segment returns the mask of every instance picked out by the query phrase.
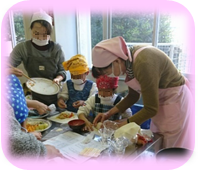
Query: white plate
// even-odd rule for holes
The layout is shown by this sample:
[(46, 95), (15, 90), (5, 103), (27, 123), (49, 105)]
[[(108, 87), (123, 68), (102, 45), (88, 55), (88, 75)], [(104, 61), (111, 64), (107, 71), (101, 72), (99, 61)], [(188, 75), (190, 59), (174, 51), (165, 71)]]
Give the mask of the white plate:
[(29, 79), (26, 83), (27, 86), (30, 90), (39, 94), (46, 95), (53, 95), (58, 93), (59, 91), (59, 86), (51, 80), (50, 79), (40, 78), (30, 78), (36, 82), (34, 84), (34, 82), (30, 80)]
[(33, 125), (41, 123), (47, 123), (48, 125), (48, 127), (44, 129), (40, 130), (36, 130), (34, 131), (41, 132), (42, 132), (48, 129), (52, 126), (52, 123), (50, 121), (43, 119), (34, 119), (28, 118), (27, 120), (27, 124), (32, 124)]
[(49, 114), (50, 116), (50, 112), (40, 115), (36, 115), (28, 116), (28, 118), (35, 119), (44, 118), (48, 116)]
[(72, 112), (68, 111), (63, 111), (62, 114), (63, 112), (66, 113), (74, 113), (74, 116), (70, 118), (61, 119), (57, 118), (57, 117), (62, 113), (55, 115), (51, 117), (46, 118), (48, 119), (55, 122), (60, 123), (62, 124), (67, 123), (72, 120), (77, 119), (78, 119), (77, 113)]

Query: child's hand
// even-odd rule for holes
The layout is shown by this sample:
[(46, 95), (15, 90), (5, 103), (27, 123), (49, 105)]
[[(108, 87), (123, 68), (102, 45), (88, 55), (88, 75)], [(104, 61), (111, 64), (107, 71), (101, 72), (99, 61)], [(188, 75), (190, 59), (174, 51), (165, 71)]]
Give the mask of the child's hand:
[(57, 100), (59, 101), (57, 103), (59, 108), (63, 109), (67, 108), (67, 105), (66, 105), (64, 100), (61, 98)]
[(39, 132), (29, 132), (31, 133), (39, 140), (41, 140), (42, 136), (43, 135)]
[(85, 104), (83, 100), (80, 100), (73, 103), (73, 105), (74, 108), (79, 108), (79, 107), (84, 105)]
[(94, 125), (90, 122), (88, 122), (90, 121), (86, 122), (86, 124), (84, 128), (82, 129), (85, 131), (93, 131), (94, 129), (93, 130)]

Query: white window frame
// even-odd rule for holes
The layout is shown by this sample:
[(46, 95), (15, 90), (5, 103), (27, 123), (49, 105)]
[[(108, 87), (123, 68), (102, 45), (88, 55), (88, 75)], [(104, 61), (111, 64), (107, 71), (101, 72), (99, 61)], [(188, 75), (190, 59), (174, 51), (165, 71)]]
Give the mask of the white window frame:
[(12, 47), (13, 49), (15, 47), (17, 43), (16, 40), (16, 35), (15, 31), (14, 22), (13, 11), (10, 10), (8, 13), (8, 15), (10, 27), (11, 31), (10, 29), (11, 33)]
[(90, 67), (92, 66), (91, 55), (91, 25), (90, 16), (90, 12), (86, 12), (83, 14), (79, 12), (77, 12), (77, 39), (78, 53), (84, 55), (87, 60), (89, 68)]

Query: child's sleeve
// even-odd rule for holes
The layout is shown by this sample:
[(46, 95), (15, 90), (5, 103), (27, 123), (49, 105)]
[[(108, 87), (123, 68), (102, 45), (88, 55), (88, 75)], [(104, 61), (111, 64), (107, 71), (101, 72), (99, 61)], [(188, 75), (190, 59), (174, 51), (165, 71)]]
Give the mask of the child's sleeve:
[(83, 114), (87, 117), (89, 115), (90, 111), (92, 111), (94, 109), (95, 105), (95, 95), (91, 96), (86, 100), (86, 101), (84, 106), (80, 106), (78, 110), (77, 115)]
[(98, 89), (96, 83), (93, 83), (92, 87), (90, 91), (89, 97), (97, 93), (98, 93)]
[(58, 94), (58, 99), (61, 98), (63, 98), (65, 101), (69, 99), (68, 89), (67, 84), (68, 83), (64, 83), (62, 89)]

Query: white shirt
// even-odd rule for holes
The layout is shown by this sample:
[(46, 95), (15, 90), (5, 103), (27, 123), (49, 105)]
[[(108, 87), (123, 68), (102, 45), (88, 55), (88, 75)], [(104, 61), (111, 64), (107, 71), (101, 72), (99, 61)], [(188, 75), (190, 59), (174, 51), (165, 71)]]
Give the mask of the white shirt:
[[(87, 99), (85, 103), (87, 105), (81, 106), (80, 106), (78, 110), (77, 115), (84, 114), (86, 118), (89, 115), (90, 111), (93, 111), (95, 107), (95, 95), (93, 95), (91, 96)], [(109, 105), (114, 107), (114, 103), (118, 95), (114, 94), (111, 100), (104, 100), (100, 99), (100, 103), (105, 105)], [(123, 119), (124, 118), (128, 118), (132, 116), (132, 112), (130, 108), (129, 108), (123, 113), (121, 113)], [(121, 101), (123, 98), (122, 96)]]
[[(62, 91), (60, 93), (59, 91), (58, 98), (58, 99), (61, 98), (63, 98), (65, 101), (69, 99), (69, 95), (68, 90), (67, 83), (65, 82), (62, 87)], [(96, 85), (97, 84), (93, 82), (92, 87), (90, 91), (89, 97), (97, 93), (98, 93), (98, 89)], [(86, 83), (85, 83), (81, 85), (78, 85), (74, 84), (74, 89), (78, 91), (82, 91), (85, 86)]]

